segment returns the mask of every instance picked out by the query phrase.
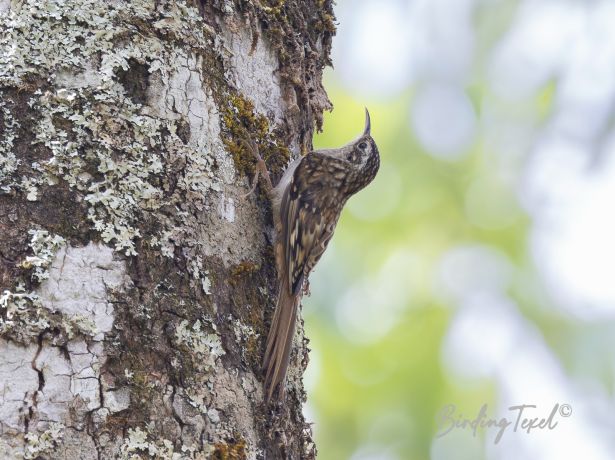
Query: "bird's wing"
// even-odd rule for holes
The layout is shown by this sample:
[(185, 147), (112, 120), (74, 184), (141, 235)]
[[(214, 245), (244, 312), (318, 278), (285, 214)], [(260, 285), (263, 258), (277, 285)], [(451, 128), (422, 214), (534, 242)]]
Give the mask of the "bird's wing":
[(282, 384), (278, 394), (283, 395), (283, 384), (290, 358), (290, 353), (303, 282), (323, 253), (332, 235), (343, 203), (335, 204), (336, 186), (339, 191), (339, 184), (326, 175), (330, 171), (332, 158), (313, 152), (301, 159), (281, 197), (279, 215), (281, 226), (278, 237), (282, 247), (276, 255), (280, 280), (278, 300), (268, 336), (264, 360), (266, 401), (270, 400), (279, 384)]
[(342, 204), (333, 202), (339, 189), (339, 185), (331, 174), (330, 168), (337, 168), (336, 162), (330, 157), (313, 152), (303, 158), (295, 171), (287, 192), (282, 201), (282, 219), (286, 219), (285, 227), (287, 234), (283, 236), (285, 261), (287, 266), (288, 286), (293, 294), (297, 295), (301, 290), (303, 282), (323, 254), (333, 234)]

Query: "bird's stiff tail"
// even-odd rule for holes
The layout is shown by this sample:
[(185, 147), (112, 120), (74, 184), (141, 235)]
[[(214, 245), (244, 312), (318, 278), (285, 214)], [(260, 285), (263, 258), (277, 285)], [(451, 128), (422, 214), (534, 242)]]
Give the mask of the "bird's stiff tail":
[(266, 372), (264, 385), (266, 403), (270, 401), (279, 384), (280, 386), (278, 393), (280, 400), (283, 396), (284, 392), (284, 381), (289, 363), (290, 355), (294, 333), (298, 307), (300, 302), (301, 293), (293, 294), (289, 288), (287, 278), (283, 276), (284, 280), (280, 284), (280, 291), (274, 315), (267, 340), (263, 366)]

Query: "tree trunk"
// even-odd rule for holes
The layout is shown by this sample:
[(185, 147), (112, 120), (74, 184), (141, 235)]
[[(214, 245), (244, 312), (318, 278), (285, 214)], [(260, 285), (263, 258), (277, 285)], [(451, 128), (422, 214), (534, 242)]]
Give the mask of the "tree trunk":
[(276, 178), (291, 158), (309, 150), (314, 125), (319, 126), (329, 103), (321, 83), (334, 31), (331, 0), (213, 0), (188, 3), (178, 0), (54, 0), (0, 1), (0, 458), (100, 459), (121, 458), (312, 458), (315, 454), (310, 428), (301, 414), (305, 397), (301, 377), (307, 362), (307, 342), (299, 325), (283, 405), (266, 407), (263, 402), (261, 359), (277, 292), (272, 243), (273, 233), (269, 202), (260, 190), (245, 199), (255, 162), (244, 141), (252, 139)]

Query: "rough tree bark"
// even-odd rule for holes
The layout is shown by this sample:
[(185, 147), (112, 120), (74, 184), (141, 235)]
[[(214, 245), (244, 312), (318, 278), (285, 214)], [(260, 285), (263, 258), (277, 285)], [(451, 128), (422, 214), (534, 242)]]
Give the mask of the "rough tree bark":
[(285, 406), (270, 409), (263, 404), (261, 357), (276, 294), (270, 207), (260, 192), (244, 199), (255, 163), (240, 139), (250, 136), (258, 145), (275, 177), (292, 157), (310, 150), (313, 127), (320, 125), (329, 103), (321, 82), (334, 30), (331, 0), (217, 0), (186, 2), (178, 0), (22, 0), (0, 0), (0, 458), (106, 459), (111, 458), (313, 458), (315, 448), (301, 410), (305, 395), (300, 378), (307, 362), (306, 340), (298, 327)]

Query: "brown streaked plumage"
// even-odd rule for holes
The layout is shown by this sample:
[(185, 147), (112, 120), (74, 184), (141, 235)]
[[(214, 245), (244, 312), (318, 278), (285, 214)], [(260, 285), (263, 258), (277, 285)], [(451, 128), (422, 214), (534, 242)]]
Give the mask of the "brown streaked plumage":
[(291, 163), (279, 183), (272, 191), (273, 208), (276, 231), (275, 249), (279, 283), (279, 292), (276, 308), (267, 340), (263, 366), (265, 370), (265, 398), (270, 401), (277, 388), (280, 400), (284, 393), (284, 381), (289, 363), (295, 325), (303, 287), (310, 273), (324, 252), (333, 234), (342, 209), (348, 198), (369, 184), (377, 174), (380, 162), (378, 149), (370, 134), (370, 118), (366, 108), (366, 120), (364, 132), (360, 137), (341, 148), (313, 151)]

